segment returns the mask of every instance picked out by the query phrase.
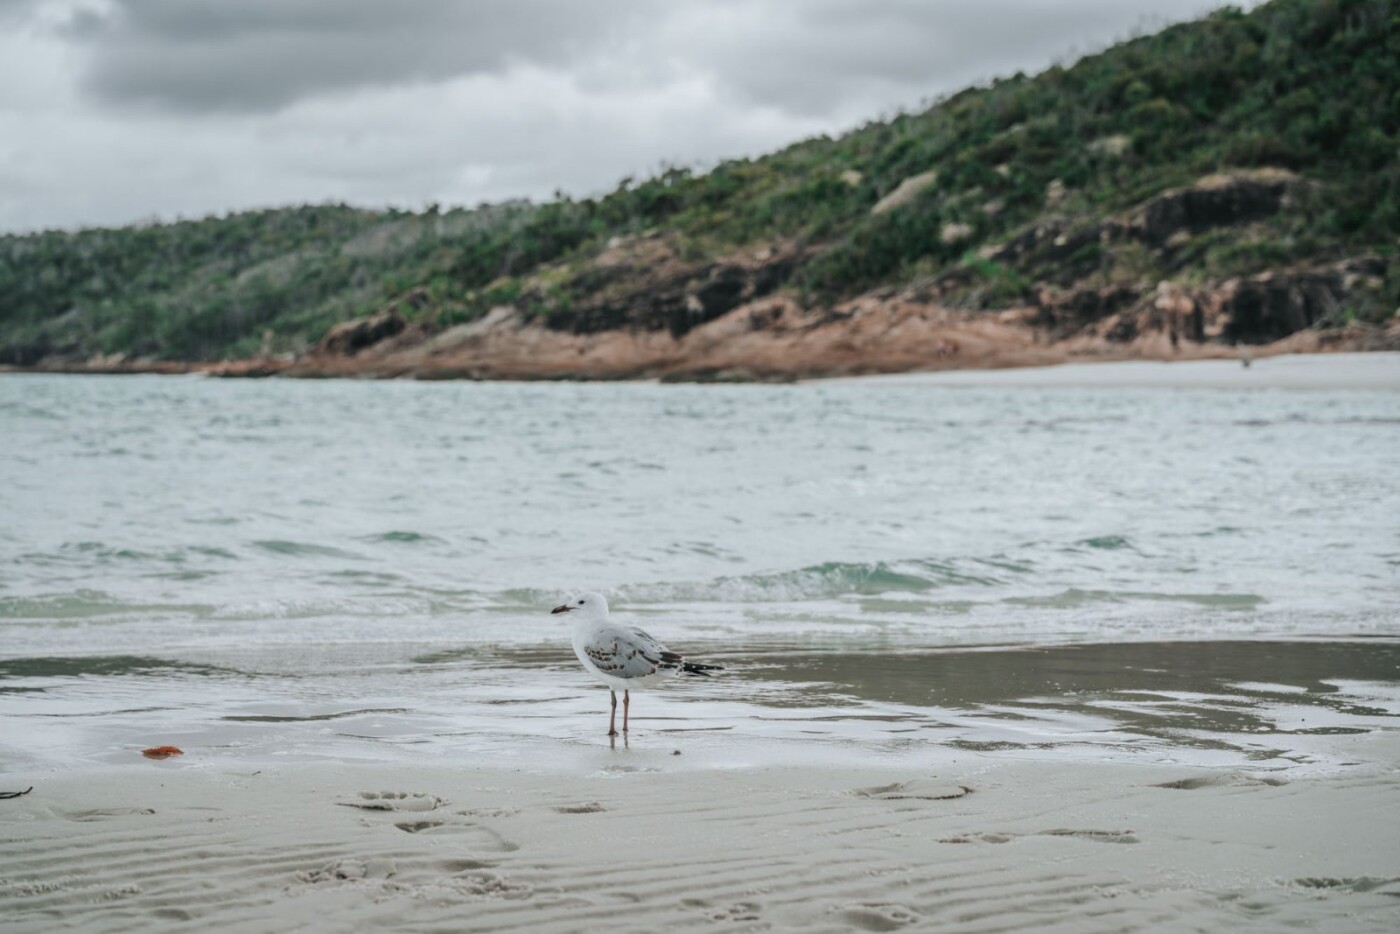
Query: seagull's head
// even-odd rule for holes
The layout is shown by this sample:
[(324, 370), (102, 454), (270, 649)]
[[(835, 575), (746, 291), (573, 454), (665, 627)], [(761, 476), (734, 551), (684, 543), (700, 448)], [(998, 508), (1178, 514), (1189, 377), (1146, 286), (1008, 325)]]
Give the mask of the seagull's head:
[(606, 598), (595, 592), (588, 592), (579, 594), (571, 600), (556, 607), (550, 612), (554, 614), (573, 614), (573, 619), (604, 618), (608, 615), (608, 604)]

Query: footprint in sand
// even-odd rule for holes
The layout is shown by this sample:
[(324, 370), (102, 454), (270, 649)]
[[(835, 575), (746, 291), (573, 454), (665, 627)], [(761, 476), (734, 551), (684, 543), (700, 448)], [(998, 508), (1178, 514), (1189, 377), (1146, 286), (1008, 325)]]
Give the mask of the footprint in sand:
[(711, 901), (700, 898), (684, 898), (678, 903), (683, 907), (698, 911), (710, 920), (715, 922), (756, 921), (760, 919), (759, 912), (762, 906), (752, 902), (739, 902), (723, 906), (717, 906)]
[(930, 779), (917, 779), (909, 781), (854, 790), (853, 795), (880, 800), (927, 800), (931, 801), (952, 800), (964, 797), (972, 793), (973, 789), (967, 786)]
[(445, 822), (441, 821), (408, 821), (395, 823), (395, 826), (399, 829), (409, 833), (418, 833), (426, 831), (430, 831), (445, 826)]
[(429, 899), (456, 898), (485, 899), (526, 899), (533, 896), (534, 890), (530, 885), (513, 881), (492, 871), (489, 863), (473, 860), (458, 860), (439, 863), (429, 866), (415, 866), (413, 861), (401, 866), (393, 859), (382, 857), (363, 859), (346, 858), (330, 863), (318, 869), (298, 873), (298, 880), (309, 885), (350, 885), (367, 886), (385, 894), (401, 893)]
[(555, 806), (554, 810), (559, 813), (564, 814), (584, 814), (604, 812), (608, 810), (605, 806), (596, 801), (570, 805)]
[(490, 871), (469, 871), (431, 882), (397, 886), (393, 887), (422, 897), (448, 895), (473, 899), (491, 899), (522, 900), (531, 898), (535, 894), (533, 887), (528, 884), (515, 881)]
[(1179, 790), (1194, 790), (1211, 787), (1236, 786), (1260, 786), (1279, 787), (1287, 784), (1286, 780), (1278, 778), (1252, 776), (1241, 773), (1227, 773), (1225, 774), (1199, 776), (1151, 785), (1151, 787)]
[(872, 904), (861, 904), (833, 910), (841, 919), (853, 927), (861, 930), (880, 932), (893, 931), (919, 920), (920, 916), (912, 910), (900, 905)]
[(117, 807), (115, 808), (100, 808), (68, 813), (66, 816), (68, 820), (78, 822), (87, 822), (114, 819), (123, 817), (152, 815), (156, 813), (153, 808), (135, 808)]
[(312, 884), (331, 882), (380, 881), (393, 877), (398, 870), (394, 860), (386, 858), (364, 860), (354, 859), (343, 859), (326, 865), (318, 869), (299, 873), (300, 881)]
[[(392, 827), (409, 834), (452, 837), (454, 843), (463, 844), (473, 852), (500, 853), (513, 852), (519, 848), (518, 844), (508, 840), (491, 828), (470, 819), (461, 819), (475, 813), (470, 811), (458, 812), (454, 814), (434, 814), (448, 803), (445, 799), (426, 793), (382, 791), (378, 792), (360, 792), (355, 798), (336, 802), (343, 806), (374, 812), (385, 812), (393, 815), (422, 814), (430, 816), (392, 821)], [(372, 827), (373, 819), (368, 818), (364, 822)]]
[(344, 806), (374, 811), (423, 812), (436, 810), (448, 802), (432, 794), (386, 791), (379, 792), (360, 792), (356, 798), (336, 803)]

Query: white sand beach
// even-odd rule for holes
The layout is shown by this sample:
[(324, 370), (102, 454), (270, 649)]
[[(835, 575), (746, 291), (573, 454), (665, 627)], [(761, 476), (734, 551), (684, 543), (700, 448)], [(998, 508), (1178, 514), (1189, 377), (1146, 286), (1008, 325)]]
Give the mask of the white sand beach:
[[(1259, 930), (1393, 931), (1400, 922), (1400, 848), (1393, 821), (1400, 782), (1393, 770), (1288, 780), (1246, 771), (1184, 767), (966, 758), (933, 772), (840, 767), (694, 768), (664, 744), (626, 753), (595, 749), (585, 770), (387, 767), (348, 763), (276, 766), (253, 770), (205, 769), (177, 762), (45, 778), (39, 791), (0, 810), (0, 905), (9, 931), (209, 930), (270, 931), (653, 931), (665, 929), (758, 931)], [(1398, 751), (1394, 738), (1357, 740), (1393, 761)]]

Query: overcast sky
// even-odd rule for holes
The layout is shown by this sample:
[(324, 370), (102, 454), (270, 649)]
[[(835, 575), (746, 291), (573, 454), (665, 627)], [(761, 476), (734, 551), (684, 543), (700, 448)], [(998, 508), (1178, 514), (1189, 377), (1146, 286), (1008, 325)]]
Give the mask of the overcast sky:
[(389, 0), (0, 0), (0, 231), (118, 224), (296, 203), (332, 201), (413, 208), (551, 195), (557, 188), (579, 197), (609, 190), (626, 174), (649, 174), (664, 162), (704, 167), (726, 157), (759, 155), (815, 133), (833, 133), (999, 75), (1036, 70), (1219, 5), (1208, 0)]

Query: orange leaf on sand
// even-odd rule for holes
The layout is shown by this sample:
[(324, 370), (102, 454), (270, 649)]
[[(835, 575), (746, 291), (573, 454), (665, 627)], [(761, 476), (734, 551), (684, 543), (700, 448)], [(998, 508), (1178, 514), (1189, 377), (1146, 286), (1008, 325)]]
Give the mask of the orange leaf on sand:
[(143, 750), (142, 755), (148, 758), (155, 759), (164, 759), (172, 756), (183, 755), (183, 751), (177, 747), (171, 746), (160, 746)]

